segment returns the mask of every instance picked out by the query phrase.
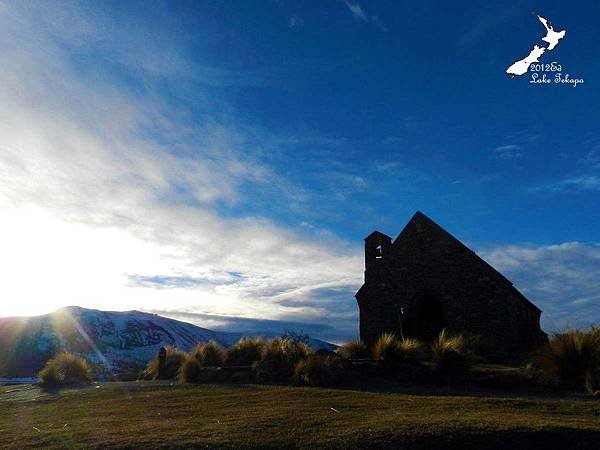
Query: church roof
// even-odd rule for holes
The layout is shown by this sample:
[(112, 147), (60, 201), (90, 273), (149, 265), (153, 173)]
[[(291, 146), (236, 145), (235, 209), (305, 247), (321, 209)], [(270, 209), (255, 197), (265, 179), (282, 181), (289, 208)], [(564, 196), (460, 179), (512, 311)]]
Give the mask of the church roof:
[(385, 238), (391, 240), (391, 237), (383, 233), (376, 230), (371, 233), (365, 238), (365, 241), (377, 236), (380, 236)]
[(451, 246), (460, 248), (469, 253), (494, 274), (510, 286), (514, 294), (530, 307), (539, 312), (542, 310), (530, 301), (520, 292), (515, 288), (511, 281), (506, 278), (498, 271), (473, 251), (431, 219), (420, 211), (417, 211), (406, 225), (392, 244), (394, 248), (401, 247), (406, 241), (410, 240), (410, 235), (415, 234), (419, 236), (426, 235), (432, 237), (437, 237)]

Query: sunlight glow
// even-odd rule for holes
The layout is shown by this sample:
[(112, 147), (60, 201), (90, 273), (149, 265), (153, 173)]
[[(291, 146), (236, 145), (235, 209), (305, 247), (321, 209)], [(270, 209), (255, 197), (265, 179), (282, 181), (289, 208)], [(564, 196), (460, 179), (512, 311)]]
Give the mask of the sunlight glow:
[(173, 267), (183, 263), (165, 255), (170, 250), (140, 240), (123, 230), (109, 229), (62, 221), (41, 209), (29, 207), (20, 209), (0, 209), (0, 221), (4, 231), (0, 236), (0, 246), (2, 253), (0, 268), (3, 274), (3, 282), (0, 291), (3, 300), (0, 306), (0, 316), (45, 314), (64, 306), (75, 305), (106, 310), (113, 309), (117, 310), (147, 308), (162, 308), (166, 305), (188, 306), (208, 297), (192, 290), (164, 290), (144, 288), (132, 285), (128, 275), (139, 273), (168, 273), (173, 271)]

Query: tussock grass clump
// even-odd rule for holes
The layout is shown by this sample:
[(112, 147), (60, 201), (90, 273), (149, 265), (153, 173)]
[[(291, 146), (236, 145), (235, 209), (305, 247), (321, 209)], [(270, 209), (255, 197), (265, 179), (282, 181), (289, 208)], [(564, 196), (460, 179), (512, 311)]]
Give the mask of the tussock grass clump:
[(336, 356), (329, 356), (321, 357), (314, 355), (310, 355), (309, 357), (296, 363), (294, 370), (294, 379), (298, 384), (310, 386), (327, 387), (338, 385), (340, 375), (342, 368), (342, 363), (340, 358)]
[(187, 356), (180, 369), (179, 374), (179, 381), (183, 383), (198, 383), (200, 380), (200, 374), (202, 370), (202, 367), (198, 359), (192, 356)]
[(351, 341), (345, 343), (337, 349), (338, 355), (346, 359), (355, 359), (368, 358), (371, 356), (367, 347), (363, 342), (359, 340)]
[(39, 372), (40, 384), (45, 387), (56, 387), (77, 385), (90, 383), (92, 380), (92, 372), (89, 363), (83, 358), (71, 353), (63, 352), (48, 361), (43, 369)]
[(200, 344), (191, 352), (191, 356), (198, 360), (202, 367), (219, 367), (225, 365), (226, 354), (222, 347), (216, 341), (209, 341), (208, 343)]
[(415, 339), (405, 339), (398, 342), (398, 351), (402, 360), (409, 362), (414, 362), (422, 360), (425, 358), (425, 347), (423, 343)]
[(312, 354), (312, 350), (305, 344), (300, 342), (295, 342), (289, 339), (281, 338), (278, 338), (268, 341), (262, 354), (261, 360), (256, 362), (254, 366), (255, 368), (258, 381), (282, 381), (289, 380), (293, 375), (295, 366), (298, 362), (306, 358)]
[(259, 337), (256, 338), (244, 337), (235, 344), (227, 349), (226, 362), (228, 366), (239, 366), (250, 365), (256, 361), (260, 361), (266, 343)]
[(378, 339), (375, 344), (373, 348), (373, 358), (377, 360), (384, 361), (395, 361), (400, 358), (398, 350), (398, 341), (394, 333), (383, 333)]
[(444, 328), (440, 333), (431, 346), (433, 367), (435, 372), (439, 375), (447, 376), (454, 375), (465, 375), (469, 370), (470, 362), (465, 339), (462, 335), (450, 335)]
[(383, 333), (376, 342), (373, 348), (373, 358), (380, 361), (387, 363), (416, 362), (424, 358), (425, 350), (423, 343), (415, 339), (408, 339), (398, 340), (396, 336), (392, 333)]
[[(184, 352), (172, 346), (168, 346), (166, 349), (166, 356), (165, 379), (176, 379), (179, 375), (180, 369), (186, 360), (188, 355)], [(141, 374), (141, 378), (145, 380), (153, 380), (158, 379), (159, 371), (159, 360), (158, 356), (149, 362), (146, 368)]]
[(222, 381), (222, 373), (220, 367), (206, 366), (202, 366), (201, 362), (196, 357), (189, 355), (181, 367), (179, 375), (179, 381), (182, 383), (211, 383), (219, 381)]
[(600, 388), (600, 328), (593, 328), (587, 331), (581, 330), (568, 330), (562, 333), (558, 333), (553, 335), (546, 346), (541, 349), (535, 361), (542, 370), (564, 387), (574, 389), (583, 389), (592, 393)]

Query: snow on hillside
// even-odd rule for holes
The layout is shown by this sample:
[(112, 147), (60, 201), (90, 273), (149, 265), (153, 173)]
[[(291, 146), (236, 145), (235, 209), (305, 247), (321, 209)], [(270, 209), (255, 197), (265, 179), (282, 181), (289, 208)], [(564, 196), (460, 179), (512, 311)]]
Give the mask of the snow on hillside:
[[(29, 376), (34, 375), (40, 369), (44, 362), (57, 352), (65, 350), (81, 354), (93, 363), (100, 377), (133, 373), (155, 357), (160, 347), (170, 345), (188, 351), (199, 343), (215, 340), (226, 348), (247, 334), (240, 332), (216, 332), (188, 323), (156, 315), (137, 311), (113, 312), (86, 309), (78, 307), (68, 307), (47, 315), (28, 318), (18, 318), (0, 319), (0, 377)], [(331, 349), (335, 347), (323, 341), (311, 339), (309, 344), (316, 349), (323, 348)], [(253, 333), (249, 335), (270, 338), (276, 336), (268, 333)]]

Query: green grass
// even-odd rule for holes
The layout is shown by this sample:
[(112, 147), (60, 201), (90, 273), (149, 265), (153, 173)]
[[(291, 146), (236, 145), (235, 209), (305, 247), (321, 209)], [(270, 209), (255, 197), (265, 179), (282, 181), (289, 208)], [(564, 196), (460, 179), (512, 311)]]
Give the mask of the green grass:
[(411, 448), (439, 448), (450, 446), (465, 448), (544, 448), (593, 448), (600, 438), (600, 402), (590, 398), (565, 399), (536, 397), (507, 398), (437, 395), (412, 395), (294, 387), (249, 385), (189, 386), (155, 382), (133, 383), (106, 383), (97, 388), (47, 393), (31, 387), (3, 387), (0, 391), (0, 448), (188, 448), (192, 447), (243, 448), (269, 447), (340, 448), (407, 446)]

